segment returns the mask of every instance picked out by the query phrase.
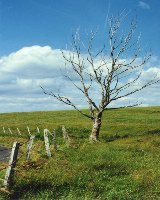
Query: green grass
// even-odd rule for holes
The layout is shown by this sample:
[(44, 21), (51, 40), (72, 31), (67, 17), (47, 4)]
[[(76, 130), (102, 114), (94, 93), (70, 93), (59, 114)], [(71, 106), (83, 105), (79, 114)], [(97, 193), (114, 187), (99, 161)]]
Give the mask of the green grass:
[[(89, 120), (80, 115), (75, 111), (36, 112), (30, 113), (23, 113), (1, 114), (0, 119), (1, 127), (10, 127), (14, 132), (13, 136), (1, 133), (0, 142), (10, 147), (15, 140), (25, 144), (20, 148), (19, 160), (15, 172), (14, 184), (11, 189), (11, 196), (1, 191), (0, 199), (17, 199), (28, 200), (32, 199), (37, 200), (49, 199), (79, 200), (83, 199), (90, 200), (98, 199), (109, 200), (142, 200), (153, 200), (160, 199), (160, 115), (160, 107), (149, 107), (145, 108), (136, 108), (106, 111), (105, 115), (104, 113), (100, 138), (100, 142), (94, 143), (90, 143), (88, 140), (92, 124)], [(56, 128), (57, 132), (58, 152), (54, 152), (52, 146), (52, 156), (49, 160), (46, 156), (45, 152), (42, 133), (38, 135), (33, 147), (30, 161), (25, 161), (27, 134), (26, 126), (30, 127), (32, 133), (36, 133), (36, 127), (39, 126), (40, 130), (47, 128), (50, 130)], [(65, 125), (71, 137), (71, 142), (69, 147), (65, 145), (62, 139), (61, 126)], [(16, 130), (17, 126), (22, 132), (22, 137), (17, 137)]]

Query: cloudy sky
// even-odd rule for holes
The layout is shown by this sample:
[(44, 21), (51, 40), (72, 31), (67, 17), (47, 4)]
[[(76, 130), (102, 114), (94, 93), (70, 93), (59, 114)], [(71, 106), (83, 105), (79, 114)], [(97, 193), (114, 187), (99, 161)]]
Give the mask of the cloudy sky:
[[(129, 17), (137, 16), (138, 25), (136, 34), (141, 36), (141, 45), (145, 53), (152, 48), (152, 56), (144, 68), (142, 74), (141, 82), (156, 75), (160, 78), (160, 50), (159, 46), (160, 26), (160, 11), (159, 13), (160, 4), (160, 0), (143, 0), (145, 1), (134, 0), (59, 0), (0, 0), (0, 106), (0, 112), (12, 112), (50, 110), (54, 110), (69, 109), (69, 107), (46, 95), (44, 95), (40, 86), (41, 85), (50, 91), (57, 92), (69, 97), (74, 101), (79, 108), (86, 108), (86, 103), (83, 96), (79, 94), (70, 81), (63, 76), (66, 72), (65, 65), (60, 49), (66, 49), (66, 44), (70, 43), (72, 34), (78, 27), (85, 43), (85, 35), (92, 30), (98, 30), (97, 39), (95, 43), (95, 51), (101, 45), (103, 46), (107, 28), (106, 21), (107, 16), (123, 11), (127, 12)], [(142, 102), (142, 106), (155, 105), (160, 105), (160, 92), (159, 85), (155, 85), (137, 94), (113, 103), (111, 107), (131, 104), (137, 101)], [(92, 92), (93, 97), (97, 102), (99, 98), (99, 90), (94, 88)], [(131, 55), (130, 52), (124, 59), (130, 59)], [(73, 74), (73, 78), (79, 84)], [(126, 29), (127, 25), (124, 25), (124, 30)], [(84, 56), (86, 52), (82, 52)]]

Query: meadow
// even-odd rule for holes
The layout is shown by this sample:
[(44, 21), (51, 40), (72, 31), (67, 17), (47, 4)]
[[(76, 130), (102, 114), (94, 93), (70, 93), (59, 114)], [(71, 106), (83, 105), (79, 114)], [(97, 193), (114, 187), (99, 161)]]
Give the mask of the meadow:
[[(49, 200), (53, 199), (64, 200), (94, 200), (98, 199), (107, 200), (160, 200), (160, 107), (145, 107), (143, 108), (132, 108), (112, 110), (107, 110), (103, 117), (101, 133), (99, 142), (91, 142), (88, 140), (92, 125), (90, 121), (75, 111), (70, 110), (66, 111), (35, 112), (21, 113), (12, 113), (0, 114), (0, 122), (1, 126), (0, 139), (0, 143), (8, 147), (12, 146), (14, 141), (19, 141), (23, 144), (20, 149), (19, 159), (16, 167), (13, 186), (11, 187), (10, 194), (2, 191), (0, 193), (0, 200), (14, 199), (29, 200)], [(56, 129), (58, 149), (56, 153), (51, 146), (52, 158), (47, 158), (45, 151), (43, 137), (43, 129), (46, 128), (50, 130)], [(26, 144), (28, 137), (26, 126), (29, 126), (32, 134), (36, 133), (37, 125), (42, 133), (36, 134), (30, 161), (26, 161), (25, 156), (26, 148)], [(69, 147), (63, 140), (61, 128), (64, 124), (71, 139)], [(10, 127), (14, 134), (4, 133), (2, 127)], [(16, 129), (18, 127), (21, 131), (23, 136), (19, 136)], [(4, 171), (0, 171), (0, 178), (3, 178)]]

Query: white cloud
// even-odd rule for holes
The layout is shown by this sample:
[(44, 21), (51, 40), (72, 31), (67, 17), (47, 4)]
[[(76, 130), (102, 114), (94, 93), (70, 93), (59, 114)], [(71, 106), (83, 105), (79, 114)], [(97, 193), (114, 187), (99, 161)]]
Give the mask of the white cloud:
[(150, 5), (142, 1), (139, 1), (139, 5), (142, 9), (147, 10), (149, 10), (150, 9)]
[[(25, 78), (26, 77), (33, 77), (31, 78), (37, 77), (41, 78), (42, 76), (44, 79), (45, 75), (47, 78), (52, 70), (53, 71), (60, 74), (60, 70), (64, 67), (64, 61), (62, 57), (61, 53), (59, 49), (53, 50), (51, 47), (47, 46), (42, 47), (40, 46), (34, 46), (30, 47), (25, 47), (16, 52), (12, 53), (8, 56), (2, 57), (0, 60), (1, 71), (9, 74), (20, 75)], [(53, 72), (51, 76), (54, 76)]]
[[(24, 111), (39, 110), (48, 110), (65, 109), (69, 107), (55, 100), (54, 98), (44, 95), (39, 85), (42, 85), (50, 91), (59, 92), (65, 96), (69, 96), (81, 108), (86, 106), (85, 100), (83, 98), (75, 88), (71, 82), (62, 75), (66, 73), (63, 57), (59, 49), (53, 49), (48, 46), (32, 46), (30, 47), (25, 47), (16, 52), (14, 52), (7, 56), (0, 58), (0, 104), (1, 102), (0, 112)], [(141, 93), (128, 98), (121, 99), (118, 103), (113, 103), (113, 105), (121, 105), (128, 104), (128, 102), (137, 101), (137, 98), (142, 98), (144, 105), (157, 105), (160, 101), (159, 92), (157, 91), (157, 87), (151, 87), (151, 88)], [(142, 74), (139, 84), (143, 84), (144, 81), (156, 75), (160, 78), (160, 65), (158, 57), (153, 57), (150, 61), (146, 66), (146, 70)], [(99, 100), (99, 90), (92, 86), (92, 95), (95, 100)], [(68, 73), (74, 80), (76, 84), (81, 85), (77, 78), (73, 73), (73, 69), (69, 68)], [(95, 62), (97, 66), (101, 62), (98, 58)], [(91, 67), (89, 65), (87, 70), (91, 71)], [(150, 94), (150, 93), (152, 93), (152, 99)], [(67, 55), (68, 51), (65, 52)]]

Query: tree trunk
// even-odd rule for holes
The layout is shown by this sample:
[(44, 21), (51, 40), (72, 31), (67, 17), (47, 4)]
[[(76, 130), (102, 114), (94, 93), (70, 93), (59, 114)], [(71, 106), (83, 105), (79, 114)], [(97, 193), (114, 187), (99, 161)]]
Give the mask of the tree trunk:
[(93, 121), (93, 125), (92, 130), (90, 137), (90, 140), (97, 141), (98, 140), (101, 126), (102, 114), (102, 112), (98, 112), (97, 114), (96, 112), (96, 115)]

